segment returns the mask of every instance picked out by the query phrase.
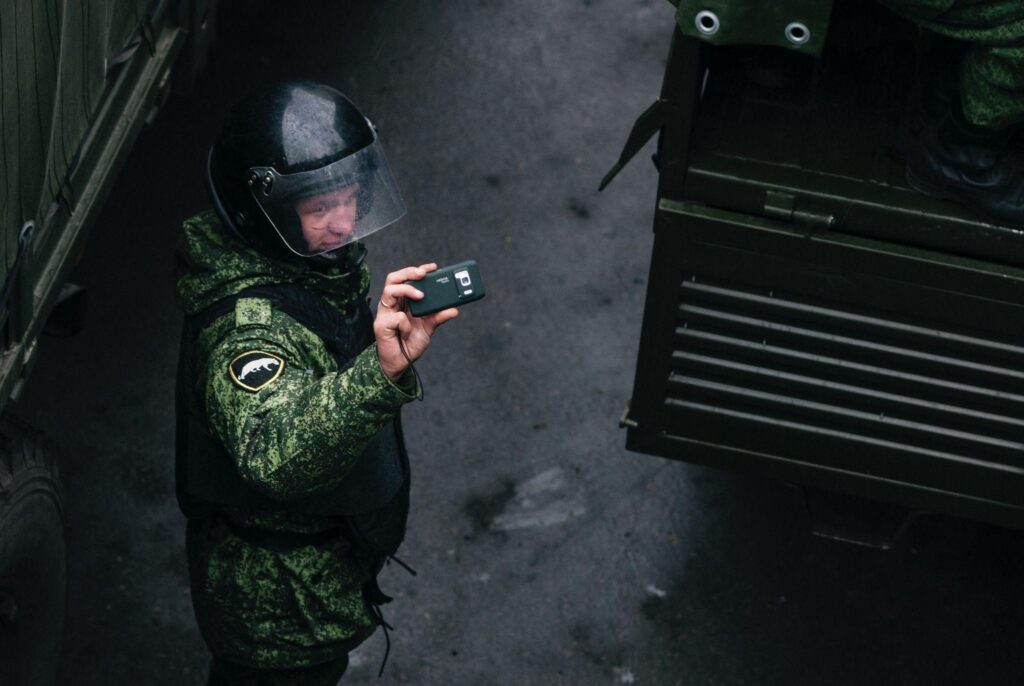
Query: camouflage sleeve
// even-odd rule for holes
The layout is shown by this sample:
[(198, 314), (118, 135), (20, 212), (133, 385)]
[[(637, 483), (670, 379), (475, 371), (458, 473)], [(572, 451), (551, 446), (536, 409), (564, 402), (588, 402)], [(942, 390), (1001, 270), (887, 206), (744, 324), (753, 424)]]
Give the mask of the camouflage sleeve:
[(409, 385), (405, 376), (397, 386), (382, 372), (374, 344), (367, 347), (343, 372), (318, 373), (316, 368), (322, 360), (311, 360), (308, 349), (296, 344), (289, 332), (263, 325), (236, 328), (223, 340), (213, 347), (206, 359), (206, 381), (200, 380), (210, 429), (232, 456), (243, 479), (260, 492), (279, 500), (297, 499), (336, 487), (372, 438), (394, 417), (401, 405), (415, 398), (415, 380)]

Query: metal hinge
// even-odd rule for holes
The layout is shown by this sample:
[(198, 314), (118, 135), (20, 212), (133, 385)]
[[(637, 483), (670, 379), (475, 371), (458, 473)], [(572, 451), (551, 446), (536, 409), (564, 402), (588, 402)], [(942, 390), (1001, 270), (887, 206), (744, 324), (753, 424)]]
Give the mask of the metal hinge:
[(638, 428), (638, 423), (629, 417), (630, 403), (627, 403), (619, 421), (619, 428), (629, 428), (633, 429)]
[(819, 211), (797, 208), (797, 197), (793, 194), (780, 191), (767, 190), (763, 212), (766, 217), (791, 223), (815, 229), (831, 229), (836, 221), (833, 214)]

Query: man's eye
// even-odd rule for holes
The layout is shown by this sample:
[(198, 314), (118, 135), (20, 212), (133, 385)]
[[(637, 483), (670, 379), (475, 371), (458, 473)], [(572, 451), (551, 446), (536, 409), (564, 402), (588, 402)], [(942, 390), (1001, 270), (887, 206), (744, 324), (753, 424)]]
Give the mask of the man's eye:
[(356, 202), (356, 198), (354, 194), (350, 196), (344, 201), (344, 205), (347, 207), (352, 205)]

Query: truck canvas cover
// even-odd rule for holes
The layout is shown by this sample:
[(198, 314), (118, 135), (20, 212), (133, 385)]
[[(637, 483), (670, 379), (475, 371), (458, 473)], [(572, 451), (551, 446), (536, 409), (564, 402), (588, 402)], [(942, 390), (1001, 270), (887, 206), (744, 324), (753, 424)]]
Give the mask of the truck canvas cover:
[(41, 222), (57, 199), (74, 208), (74, 187), (66, 181), (76, 165), (79, 149), (103, 101), (103, 94), (109, 78), (135, 49), (147, 49), (146, 22), (156, 8), (153, 0), (5, 0), (0, 15), (0, 96), (3, 100), (0, 115), (0, 219), (3, 233), (0, 242), (0, 284), (16, 257), (19, 232), (27, 221)]

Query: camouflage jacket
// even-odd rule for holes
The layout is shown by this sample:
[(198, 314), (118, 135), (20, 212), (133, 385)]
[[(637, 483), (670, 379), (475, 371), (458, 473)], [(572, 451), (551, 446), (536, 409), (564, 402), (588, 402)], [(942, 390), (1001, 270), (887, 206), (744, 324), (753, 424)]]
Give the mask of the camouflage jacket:
[[(196, 396), (203, 399), (209, 429), (228, 451), (243, 479), (257, 490), (283, 503), (280, 512), (255, 514), (227, 511), (220, 517), (190, 521), (187, 541), (193, 600), (201, 632), (215, 656), (263, 668), (300, 668), (337, 658), (373, 631), (374, 624), (360, 592), (370, 573), (355, 560), (342, 542), (305, 546), (283, 553), (251, 545), (231, 533), (225, 523), (280, 532), (313, 533), (338, 526), (337, 518), (287, 512), (287, 501), (329, 489), (342, 480), (369, 440), (416, 394), (415, 381), (404, 376), (396, 385), (381, 370), (375, 347), (370, 345), (340, 374), (336, 362), (319, 337), (262, 299), (241, 298), (232, 311), (211, 322), (198, 336)], [(292, 282), (314, 290), (341, 309), (368, 294), (369, 272), (362, 265), (357, 289), (339, 270), (325, 272), (271, 260), (233, 238), (211, 211), (185, 221), (177, 293), (185, 314), (196, 314), (218, 300), (252, 287)], [(256, 392), (241, 387), (230, 375), (231, 361), (252, 350), (266, 351), (285, 361), (279, 375)]]

